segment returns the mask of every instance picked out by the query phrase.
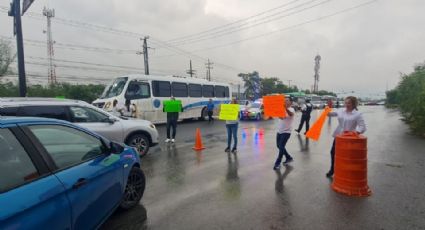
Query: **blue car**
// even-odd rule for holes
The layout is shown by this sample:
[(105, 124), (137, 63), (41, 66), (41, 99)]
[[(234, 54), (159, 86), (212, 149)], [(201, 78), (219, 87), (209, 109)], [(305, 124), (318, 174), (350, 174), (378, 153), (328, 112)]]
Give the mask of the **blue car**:
[(128, 209), (138, 204), (143, 195), (145, 187), (145, 177), (143, 172), (140, 168), (140, 160), (135, 149), (111, 142), (100, 136), (85, 129), (64, 121), (40, 118), (24, 118), (0, 117), (0, 229), (5, 230), (14, 229), (96, 229), (113, 213), (116, 208)]

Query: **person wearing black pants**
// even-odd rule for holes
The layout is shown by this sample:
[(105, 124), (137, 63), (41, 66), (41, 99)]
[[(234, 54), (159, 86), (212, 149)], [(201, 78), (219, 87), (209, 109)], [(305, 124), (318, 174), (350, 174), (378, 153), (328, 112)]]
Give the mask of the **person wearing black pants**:
[(287, 151), (286, 149), (286, 145), (290, 137), (292, 128), (292, 124), (294, 119), (295, 110), (291, 107), (292, 103), (289, 99), (287, 99), (285, 105), (286, 103), (286, 110), (287, 116), (283, 118), (279, 118), (276, 142), (277, 147), (279, 150), (278, 156), (276, 160), (273, 168), (274, 170), (278, 170), (280, 169), (280, 165), (282, 161), (283, 156), (285, 155), (286, 160), (284, 162), (285, 165), (293, 161), (293, 159)]
[[(167, 112), (167, 121), (166, 125), (167, 133), (167, 139), (164, 141), (167, 143), (171, 141), (173, 143), (175, 142), (175, 138), (176, 134), (177, 124), (179, 117), (179, 112)], [(175, 100), (174, 96), (173, 98), (172, 96), (171, 100)], [(165, 104), (163, 110), (165, 113)], [(171, 133), (171, 128), (172, 130), (172, 135), (170, 135)], [(183, 111), (183, 107), (181, 111), (182, 113)]]
[[(345, 99), (345, 109), (340, 109), (334, 112), (331, 112), (327, 115), (330, 117), (338, 117), (338, 126), (335, 130), (333, 134), (334, 138), (340, 134), (346, 131), (351, 131), (360, 134), (364, 133), (366, 130), (366, 125), (363, 117), (361, 113), (357, 110), (358, 102), (357, 97), (350, 96)], [(331, 163), (330, 170), (326, 173), (326, 177), (332, 177), (334, 173), (335, 157), (336, 152), (335, 147), (336, 141), (334, 139), (330, 153), (331, 155)]]
[(299, 134), (300, 133), (303, 127), (304, 123), (306, 123), (306, 130), (304, 134), (306, 134), (310, 127), (310, 124), (309, 124), (311, 117), (311, 113), (313, 109), (313, 105), (310, 103), (310, 99), (307, 99), (305, 104), (301, 107), (302, 115), (300, 123), (298, 129), (294, 130)]
[(208, 121), (210, 122), (214, 120), (212, 116), (213, 116), (214, 107), (214, 103), (213, 103), (212, 99), (209, 99), (209, 104), (208, 102), (207, 107)]

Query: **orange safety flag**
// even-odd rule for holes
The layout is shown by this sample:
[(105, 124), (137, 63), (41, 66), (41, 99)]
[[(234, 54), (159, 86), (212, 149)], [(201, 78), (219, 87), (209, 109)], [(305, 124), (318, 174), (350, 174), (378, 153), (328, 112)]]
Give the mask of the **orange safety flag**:
[(273, 95), (271, 96), (263, 96), (264, 114), (264, 116), (269, 117), (282, 117), (280, 118), (286, 117), (286, 113), (285, 96), (283, 95)]
[(332, 110), (331, 108), (327, 107), (325, 109), (320, 116), (308, 131), (306, 134), (306, 137), (309, 138), (314, 139), (312, 140), (318, 141), (321, 134), (321, 132), (327, 116)]

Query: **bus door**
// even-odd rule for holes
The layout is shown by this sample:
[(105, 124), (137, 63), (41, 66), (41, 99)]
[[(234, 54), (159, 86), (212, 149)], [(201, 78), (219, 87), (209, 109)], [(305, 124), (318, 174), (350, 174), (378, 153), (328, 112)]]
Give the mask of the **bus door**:
[(137, 118), (148, 120), (152, 120), (153, 110), (152, 106), (153, 100), (152, 102), (150, 83), (147, 81), (133, 80), (129, 82), (127, 89), (125, 93), (125, 97), (126, 101), (130, 100), (131, 104), (135, 106), (135, 113)]

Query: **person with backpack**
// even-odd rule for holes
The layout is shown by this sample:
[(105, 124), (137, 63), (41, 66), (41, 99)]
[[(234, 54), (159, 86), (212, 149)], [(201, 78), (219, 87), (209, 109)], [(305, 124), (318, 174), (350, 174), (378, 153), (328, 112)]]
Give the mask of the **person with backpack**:
[(306, 103), (302, 105), (301, 109), (302, 115), (300, 123), (298, 129), (294, 130), (297, 132), (298, 135), (300, 133), (303, 127), (304, 123), (306, 123), (306, 131), (303, 133), (306, 134), (310, 127), (310, 125), (311, 113), (313, 109), (313, 105), (310, 103), (310, 99), (306, 99)]

